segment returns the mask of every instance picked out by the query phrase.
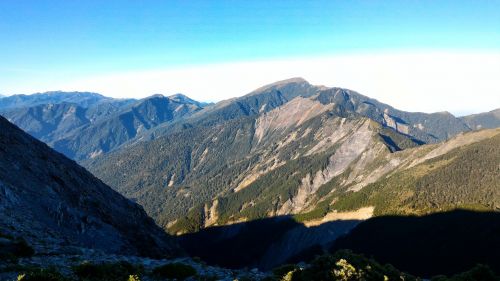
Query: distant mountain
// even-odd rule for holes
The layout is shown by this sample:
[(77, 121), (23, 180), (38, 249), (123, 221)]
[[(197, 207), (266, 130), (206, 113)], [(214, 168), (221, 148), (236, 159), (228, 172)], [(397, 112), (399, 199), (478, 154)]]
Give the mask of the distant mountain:
[(89, 109), (76, 104), (63, 102), (63, 103), (52, 104), (52, 103), (20, 108), (11, 109), (1, 112), (6, 118), (20, 126), (26, 131), (37, 138), (48, 143), (54, 139), (84, 125), (88, 124), (119, 109), (120, 105), (114, 107), (112, 103), (105, 103), (109, 107), (103, 111), (95, 110), (89, 112)]
[(53, 91), (51, 92), (38, 93), (29, 95), (13, 95), (6, 97), (0, 98), (0, 110), (3, 110), (15, 108), (29, 107), (38, 105), (63, 103), (64, 102), (77, 104), (83, 107), (87, 107), (101, 101), (110, 99), (96, 93), (86, 92), (71, 92)]
[(192, 104), (201, 107), (205, 107), (209, 105), (212, 105), (213, 103), (206, 102), (202, 102), (196, 101), (182, 94), (173, 94), (175, 95), (168, 96), (168, 98), (179, 103), (190, 104)]
[(50, 141), (49, 144), (57, 150), (74, 159), (79, 160), (91, 158), (110, 151), (142, 133), (164, 123), (171, 123), (202, 109), (202, 108), (196, 105), (188, 103), (181, 103), (162, 96), (153, 96), (138, 101), (105, 118), (99, 120), (85, 125), (55, 140)]
[[(220, 102), (186, 120), (187, 124), (210, 125), (247, 116), (256, 116), (280, 106), (297, 97), (311, 97), (323, 104), (334, 104), (338, 111), (354, 112), (416, 139), (424, 143), (436, 143), (447, 139), (459, 133), (472, 130), (461, 118), (457, 118), (447, 112), (431, 113), (433, 114), (400, 111), (388, 105), (350, 90), (341, 88), (330, 88), (312, 85), (302, 78), (293, 78), (266, 85), (245, 96)], [(168, 123), (149, 132), (151, 137), (160, 137), (172, 131)]]
[[(335, 217), (335, 203), (345, 195), (355, 194), (400, 168), (407, 161), (420, 159), (418, 147), (425, 143), (437, 143), (472, 129), (461, 120), (448, 113), (412, 113), (401, 111), (347, 89), (313, 86), (298, 77), (264, 86), (243, 97), (220, 102), (174, 123), (164, 123), (141, 134), (113, 152), (84, 161), (84, 165), (100, 178), (126, 196), (138, 201), (158, 223), (173, 233), (193, 232), (201, 228), (282, 215), (296, 215), (299, 221), (313, 221)], [(417, 154), (403, 160), (398, 157), (411, 151)]]
[(27, 132), (44, 142), (49, 143), (64, 134), (89, 123), (95, 122), (116, 112), (136, 101), (131, 99), (115, 99), (109, 98), (93, 93), (71, 92), (47, 92), (47, 93), (28, 95), (17, 95), (8, 97), (0, 100), (0, 104), (3, 102), (6, 107), (0, 107), (0, 114), (4, 116)]
[(109, 254), (119, 254), (153, 256), (162, 256), (173, 254), (176, 250), (175, 244), (146, 214), (140, 206), (125, 198), (104, 184), (83, 168), (22, 131), (0, 116), (0, 195), (0, 232), (3, 237), (14, 237), (25, 238), (38, 254), (47, 255), (70, 253), (77, 247), (82, 250), (89, 249), (102, 251)]
[(474, 130), (500, 127), (500, 108), (489, 112), (477, 114), (461, 117), (460, 119), (467, 124), (470, 128)]
[[(124, 100), (118, 99), (104, 98), (92, 104), (87, 100), (92, 96), (78, 95), (87, 97), (83, 101), (78, 99), (69, 93), (65, 93), (64, 98), (70, 97), (77, 103), (69, 102), (49, 103), (23, 107), (27, 103), (17, 104), (19, 107), (0, 110), (0, 113), (11, 121), (39, 139), (45, 142), (60, 152), (73, 159), (80, 160), (95, 156), (110, 151), (143, 132), (164, 123), (170, 123), (182, 118), (202, 109), (197, 102), (186, 97), (178, 95), (172, 98), (157, 95), (136, 101), (128, 99)], [(53, 100), (57, 100), (51, 94), (47, 94)]]
[[(142, 204), (148, 213), (171, 232), (180, 233), (205, 227), (279, 215), (299, 215), (300, 220), (318, 219), (334, 209), (327, 203), (336, 191), (362, 190), (398, 167), (401, 159), (395, 157), (399, 151), (427, 144), (439, 143), (476, 128), (496, 127), (498, 111), (458, 118), (447, 112), (429, 114), (404, 112), (348, 89), (315, 86), (300, 78), (293, 78), (264, 86), (246, 95), (207, 106), (180, 94), (168, 97), (157, 95), (140, 100), (117, 100), (103, 97), (92, 104), (90, 96), (80, 103), (66, 102), (52, 103), (2, 110), (2, 114), (28, 132), (71, 158), (80, 161), (94, 173), (118, 191)], [(344, 207), (337, 203), (339, 210)]]

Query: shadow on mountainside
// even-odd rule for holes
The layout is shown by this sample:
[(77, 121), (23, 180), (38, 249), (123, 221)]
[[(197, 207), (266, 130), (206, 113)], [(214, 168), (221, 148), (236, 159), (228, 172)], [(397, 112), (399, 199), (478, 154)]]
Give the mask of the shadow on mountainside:
[(440, 213), (417, 217), (413, 216), (387, 216), (373, 218), (361, 223), (347, 235), (336, 240), (331, 250), (348, 249), (372, 257), (380, 263), (390, 263), (400, 270), (419, 276), (427, 277), (439, 274), (444, 274), (448, 275), (464, 271), (478, 264), (486, 264), (500, 274), (500, 212), (479, 212), (459, 210)]
[(419, 276), (431, 276), (439, 274), (453, 274), (468, 270), (479, 263), (489, 265), (495, 272), (500, 273), (500, 212), (477, 212), (461, 210), (453, 211), (422, 216), (387, 216), (373, 218), (363, 222), (354, 220), (328, 222), (318, 226), (307, 227), (288, 216), (264, 219), (224, 226), (211, 227), (196, 233), (182, 235), (178, 238), (182, 246), (190, 255), (199, 257), (208, 263), (232, 268), (255, 267), (266, 270), (285, 263), (307, 261), (328, 249), (333, 252), (342, 249), (350, 249), (354, 252), (363, 254), (382, 263), (389, 263), (401, 270)]
[(331, 243), (337, 238), (345, 234), (357, 225), (360, 221), (355, 220), (335, 221), (312, 227), (307, 227), (288, 216), (263, 219), (223, 226), (210, 227), (196, 233), (181, 235), (179, 239), (181, 246), (187, 251), (190, 256), (197, 256), (208, 263), (230, 268), (257, 267), (264, 270), (271, 269), (286, 262), (299, 259), (305, 255), (312, 257), (331, 247)]

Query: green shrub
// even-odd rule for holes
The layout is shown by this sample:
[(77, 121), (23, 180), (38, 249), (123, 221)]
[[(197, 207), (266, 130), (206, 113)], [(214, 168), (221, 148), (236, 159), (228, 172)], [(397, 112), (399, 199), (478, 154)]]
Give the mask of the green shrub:
[(209, 275), (202, 275), (197, 277), (196, 280), (203, 281), (215, 281), (220, 280), (219, 276), (216, 275), (216, 274), (213, 274)]
[(101, 264), (83, 263), (74, 267), (73, 266), (73, 271), (77, 277), (81, 280), (90, 281), (122, 281), (129, 280), (130, 276), (140, 276), (143, 270), (142, 267), (135, 266), (125, 261), (114, 263), (105, 263)]
[(20, 281), (66, 281), (70, 280), (66, 278), (54, 269), (34, 269), (27, 272), (18, 275), (17, 280)]
[(157, 277), (164, 278), (182, 280), (184, 280), (189, 277), (193, 276), (197, 274), (197, 271), (192, 266), (180, 263), (170, 263), (156, 268), (153, 270), (153, 274)]
[(281, 266), (280, 266), (272, 270), (274, 277), (279, 280), (281, 279), (290, 272), (298, 269), (298, 266), (296, 265), (290, 264), (286, 264)]
[(433, 281), (467, 281), (471, 280), (492, 281), (496, 281), (500, 280), (500, 276), (496, 276), (495, 274), (488, 266), (479, 264), (470, 270), (453, 276), (449, 278), (443, 275), (436, 276), (431, 279)]
[(285, 276), (281, 280), (304, 281), (308, 280), (329, 281), (333, 281), (342, 280), (346, 281), (377, 280), (417, 280), (415, 277), (408, 275), (397, 270), (393, 267), (389, 265), (381, 265), (375, 261), (353, 253), (349, 251), (339, 251), (334, 254), (321, 256), (315, 259), (307, 269), (291, 271)]
[(139, 277), (136, 275), (130, 275), (128, 279), (128, 281), (141, 281)]
[(285, 275), (283, 277), (280, 281), (291, 281), (296, 280), (296, 277), (293, 276), (297, 276), (298, 271), (294, 270), (289, 272)]
[(237, 281), (253, 281), (253, 279), (251, 277), (247, 276), (243, 276), (241, 277), (240, 277), (236, 279), (233, 280)]
[(336, 265), (331, 272), (332, 272), (335, 279), (342, 281), (348, 281), (363, 280), (365, 275), (362, 269), (357, 269), (346, 260), (344, 259), (340, 259), (334, 264)]

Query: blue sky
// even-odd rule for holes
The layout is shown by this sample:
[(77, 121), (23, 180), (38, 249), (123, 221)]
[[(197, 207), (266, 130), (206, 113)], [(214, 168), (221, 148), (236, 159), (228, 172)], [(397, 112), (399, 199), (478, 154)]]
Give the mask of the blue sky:
[(49, 68), (76, 71), (90, 68), (94, 71), (118, 68), (138, 68), (266, 58), (312, 55), (371, 50), (418, 49), (496, 49), (500, 48), (500, 1), (260, 1), (85, 1), (2, 0), (0, 4), (0, 17), (1, 51), (3, 64), (23, 69)]
[[(500, 49), (500, 1), (290, 1), (86, 1), (1, 0), (0, 8), (0, 93), (11, 94), (38, 89), (43, 90), (65, 86), (66, 82), (100, 75), (109, 76), (125, 72), (173, 69), (238, 62), (284, 60), (300, 58), (362, 54), (423, 53), (435, 52), (498, 53)], [(164, 91), (184, 91), (184, 89), (160, 89)], [(136, 93), (145, 96), (152, 93)], [(244, 94), (235, 92), (232, 96)]]

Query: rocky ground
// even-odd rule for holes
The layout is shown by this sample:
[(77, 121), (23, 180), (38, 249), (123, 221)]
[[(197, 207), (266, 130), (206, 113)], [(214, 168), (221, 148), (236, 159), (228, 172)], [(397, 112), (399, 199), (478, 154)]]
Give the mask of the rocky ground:
[(101, 252), (88, 249), (84, 249), (83, 253), (77, 254), (71, 254), (48, 256), (50, 255), (37, 255), (27, 258), (21, 258), (14, 262), (0, 261), (0, 280), (17, 280), (17, 276), (34, 268), (54, 268), (66, 277), (76, 278), (72, 268), (84, 263), (101, 264), (116, 264), (120, 262), (127, 262), (135, 266), (142, 267), (143, 274), (140, 275), (140, 280), (144, 281), (153, 280), (165, 280), (153, 278), (152, 272), (155, 268), (172, 263), (181, 263), (193, 267), (196, 271), (196, 275), (185, 279), (188, 280), (261, 280), (270, 275), (270, 273), (265, 273), (255, 269), (250, 269), (234, 270), (206, 265), (203, 261), (195, 258), (153, 259), (134, 256), (106, 255)]

